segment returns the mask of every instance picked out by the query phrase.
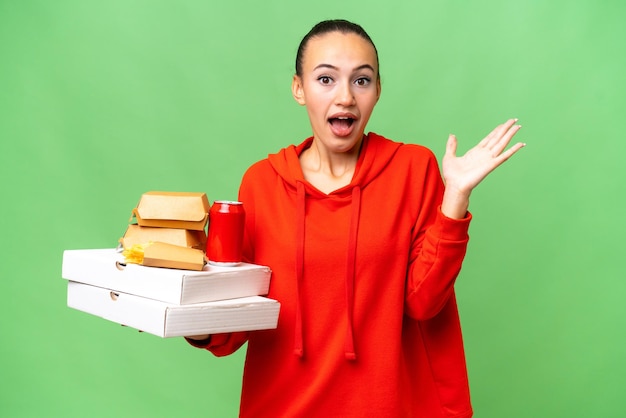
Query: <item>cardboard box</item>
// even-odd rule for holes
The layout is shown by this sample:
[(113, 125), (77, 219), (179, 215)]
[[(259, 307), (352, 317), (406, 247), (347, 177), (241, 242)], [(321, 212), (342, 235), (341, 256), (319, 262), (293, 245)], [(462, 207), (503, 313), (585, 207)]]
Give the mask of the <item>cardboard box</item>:
[[(123, 251), (124, 259), (146, 266), (178, 269), (202, 271), (206, 263), (206, 257), (204, 252), (200, 250), (161, 242), (155, 242), (142, 246)], [(129, 258), (125, 257), (127, 252), (129, 253)]]
[(68, 281), (67, 306), (105, 319), (162, 337), (174, 337), (276, 328), (280, 306), (276, 300), (256, 296), (188, 305), (176, 305), (85, 284)]
[(169, 192), (151, 191), (143, 194), (137, 206), (132, 212), (131, 223), (135, 217), (139, 226), (169, 228), (193, 230), (204, 230), (208, 221), (208, 217), (210, 206), (206, 193), (184, 192)]
[(197, 249), (205, 252), (207, 238), (205, 230), (191, 230), (170, 228), (144, 227), (137, 224), (129, 224), (124, 236), (119, 241), (123, 248), (126, 249), (138, 244), (143, 244), (149, 242), (160, 242)]
[(105, 288), (129, 294), (175, 304), (188, 304), (268, 294), (271, 271), (269, 267), (246, 263), (233, 267), (205, 265), (202, 271), (196, 271), (150, 267), (134, 264), (126, 264), (123, 255), (114, 249), (83, 249), (63, 251), (62, 277), (68, 280)]

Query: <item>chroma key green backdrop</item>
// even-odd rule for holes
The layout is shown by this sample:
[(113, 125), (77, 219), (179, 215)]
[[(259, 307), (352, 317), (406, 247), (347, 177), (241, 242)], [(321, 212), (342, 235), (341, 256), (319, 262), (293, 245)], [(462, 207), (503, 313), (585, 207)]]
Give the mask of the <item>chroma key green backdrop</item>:
[(518, 137), (529, 145), (484, 182), (472, 195), (471, 245), (457, 287), (476, 417), (626, 417), (626, 311), (624, 154), (626, 4), (622, 2), (576, 1), (338, 1), (294, 2), (274, 0), (241, 2), (137, 0), (0, 1), (0, 170), (2, 186), (1, 225), (3, 248), (0, 282), (0, 417), (234, 417), (237, 413), (244, 351), (221, 360), (187, 345), (182, 339), (160, 339), (66, 307), (66, 282), (60, 278), (63, 249), (114, 247), (142, 193), (150, 190), (205, 191), (211, 200), (236, 198), (240, 177), (250, 164), (311, 134), (305, 112), (289, 94), (298, 40), (317, 21), (338, 16), (359, 22), (370, 32), (380, 52), (383, 93), (368, 129), (400, 141), (425, 144), (441, 158), (448, 133), (456, 133), (463, 151), (508, 117), (518, 117), (523, 128)]

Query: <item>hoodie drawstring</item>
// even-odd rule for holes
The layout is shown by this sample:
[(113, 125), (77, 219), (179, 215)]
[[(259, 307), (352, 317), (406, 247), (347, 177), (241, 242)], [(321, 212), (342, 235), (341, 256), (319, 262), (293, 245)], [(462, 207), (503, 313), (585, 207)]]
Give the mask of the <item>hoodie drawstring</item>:
[(294, 337), (294, 354), (299, 357), (303, 357), (304, 353), (303, 348), (303, 337), (302, 310), (300, 298), (300, 286), (303, 274), (304, 258), (305, 224), (305, 211), (306, 207), (305, 194), (305, 187), (303, 183), (298, 181), (297, 184), (296, 223), (296, 261), (295, 266), (296, 270), (295, 274), (296, 282), (296, 311)]
[(352, 210), (350, 224), (348, 247), (347, 255), (346, 282), (347, 321), (347, 332), (345, 344), (345, 357), (349, 360), (356, 360), (356, 355), (354, 342), (353, 327), (354, 288), (355, 284), (356, 268), (356, 250), (358, 234), (358, 227), (360, 215), (361, 197), (361, 188), (357, 186), (352, 189)]
[[(346, 287), (346, 311), (347, 319), (345, 349), (345, 358), (351, 361), (356, 360), (356, 356), (353, 329), (354, 292), (356, 272), (356, 252), (361, 203), (361, 188), (357, 186), (352, 189), (351, 214), (347, 255), (345, 283)], [(296, 291), (296, 304), (294, 338), (294, 354), (300, 358), (304, 357), (303, 332), (303, 323), (300, 290), (303, 277), (304, 259), (305, 227), (306, 203), (305, 185), (298, 181), (297, 186), (296, 221), (296, 261), (295, 265)]]

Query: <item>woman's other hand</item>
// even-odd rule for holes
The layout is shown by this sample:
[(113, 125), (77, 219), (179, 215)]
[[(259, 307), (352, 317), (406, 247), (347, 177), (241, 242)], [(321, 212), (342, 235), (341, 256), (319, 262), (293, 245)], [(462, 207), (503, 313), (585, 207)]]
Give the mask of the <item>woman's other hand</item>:
[(469, 203), (469, 197), (473, 189), (489, 174), (519, 150), (527, 144), (517, 143), (505, 151), (505, 149), (513, 137), (522, 126), (516, 124), (518, 119), (511, 119), (498, 126), (488, 135), (474, 147), (462, 156), (456, 156), (457, 140), (453, 134), (449, 136), (442, 165), (444, 182), (446, 186), (441, 209), (443, 214), (451, 218), (460, 219), (466, 216)]

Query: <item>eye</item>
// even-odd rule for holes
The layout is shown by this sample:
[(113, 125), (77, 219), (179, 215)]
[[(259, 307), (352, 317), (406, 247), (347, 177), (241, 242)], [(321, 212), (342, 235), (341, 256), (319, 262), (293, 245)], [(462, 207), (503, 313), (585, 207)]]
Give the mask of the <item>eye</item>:
[(357, 79), (354, 82), (357, 86), (364, 87), (370, 84), (371, 80), (369, 77), (361, 77)]
[(317, 78), (321, 85), (330, 85), (332, 82), (332, 78), (328, 76), (321, 76)]

